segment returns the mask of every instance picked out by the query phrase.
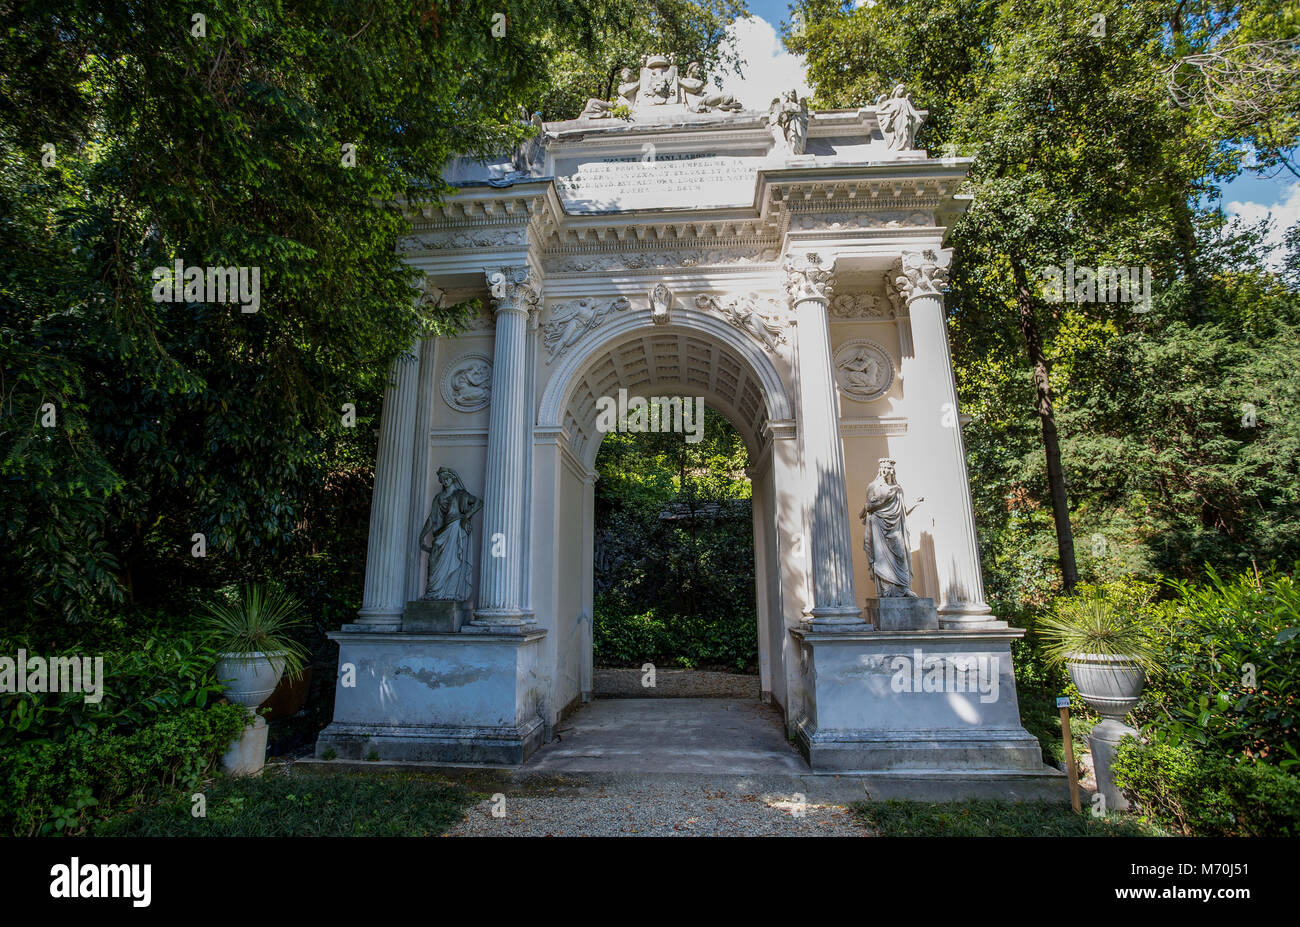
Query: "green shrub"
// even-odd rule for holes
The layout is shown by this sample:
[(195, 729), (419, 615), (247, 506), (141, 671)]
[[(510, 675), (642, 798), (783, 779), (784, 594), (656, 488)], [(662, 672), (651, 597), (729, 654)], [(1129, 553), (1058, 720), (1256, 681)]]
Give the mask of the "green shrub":
[(1135, 722), (1164, 742), (1187, 742), (1214, 756), (1256, 759), (1288, 769), (1300, 761), (1300, 590), (1290, 575), (1248, 572), (1226, 581), (1211, 569), (1206, 584), (1168, 583), (1175, 597), (1166, 603), (1153, 640), (1163, 671), (1149, 678), (1142, 703), (1133, 715)]
[(1249, 760), (1238, 764), (1224, 757), (1200, 751), (1185, 743), (1158, 742), (1144, 745), (1128, 736), (1120, 744), (1113, 770), (1115, 783), (1139, 810), (1160, 826), (1196, 836), (1300, 836), (1300, 778), (1277, 767)]
[(222, 703), (205, 708), (184, 707), (133, 732), (91, 727), (70, 731), (62, 741), (30, 741), (8, 748), (0, 778), (0, 832), (22, 837), (46, 833), (81, 834), (92, 820), (110, 815), (125, 806), (169, 789), (196, 790), (207, 771), (249, 721), (250, 714), (241, 706)]
[(81, 693), (0, 693), (0, 748), (33, 741), (63, 742), (73, 731), (132, 731), (164, 715), (187, 707), (202, 708), (219, 698), (223, 688), (215, 676), (216, 652), (195, 633), (146, 631), (119, 641), (110, 651), (74, 643), (48, 649), (39, 641), (16, 637), (0, 640), (0, 654), (15, 656), (20, 649), (48, 659), (56, 656), (103, 657), (103, 699), (97, 703), (87, 702)]

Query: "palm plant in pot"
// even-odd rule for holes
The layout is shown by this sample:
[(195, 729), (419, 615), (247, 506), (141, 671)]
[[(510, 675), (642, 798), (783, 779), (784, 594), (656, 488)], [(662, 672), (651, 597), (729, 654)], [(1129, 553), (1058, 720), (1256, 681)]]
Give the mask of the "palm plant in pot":
[(1110, 770), (1116, 747), (1123, 736), (1138, 733), (1123, 721), (1128, 712), (1137, 704), (1148, 672), (1157, 669), (1156, 654), (1150, 642), (1151, 623), (1143, 612), (1149, 598), (1130, 603), (1095, 588), (1058, 601), (1053, 613), (1039, 621), (1039, 635), (1046, 640), (1045, 653), (1050, 663), (1064, 663), (1070, 678), (1086, 704), (1104, 718), (1088, 735), (1098, 787), (1111, 809), (1127, 810), (1127, 799), (1114, 786)]
[(207, 606), (204, 618), (207, 630), (218, 652), (217, 675), (226, 685), (225, 696), (233, 702), (255, 709), (271, 695), (284, 673), (292, 681), (300, 676), (308, 655), (305, 647), (293, 638), (292, 633), (301, 623), (301, 602), (276, 584), (248, 584), (238, 593), (226, 589), (221, 598)]
[(1051, 615), (1039, 620), (1039, 633), (1047, 642), (1044, 652), (1051, 663), (1064, 663), (1072, 681), (1086, 703), (1103, 717), (1121, 720), (1138, 701), (1147, 672), (1156, 669), (1154, 652), (1149, 641), (1150, 623), (1143, 614), (1142, 603), (1124, 603), (1098, 589), (1090, 589), (1080, 595), (1060, 600)]

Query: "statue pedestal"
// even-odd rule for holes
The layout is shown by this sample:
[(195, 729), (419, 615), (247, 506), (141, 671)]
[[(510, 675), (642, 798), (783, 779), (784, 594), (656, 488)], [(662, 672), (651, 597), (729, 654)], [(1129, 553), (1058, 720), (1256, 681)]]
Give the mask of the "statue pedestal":
[(864, 614), (868, 621), (881, 631), (906, 631), (939, 630), (939, 621), (936, 607), (932, 598), (908, 597), (886, 597), (866, 600), (864, 607)]
[(422, 633), (457, 633), (473, 618), (467, 602), (447, 600), (428, 600), (422, 599), (408, 602), (402, 616), (402, 631)]
[(327, 636), (338, 644), (340, 668), (351, 664), (352, 673), (340, 672), (336, 685), (334, 720), (317, 738), (316, 757), (332, 756), (346, 760), (372, 759), (440, 763), (515, 765), (522, 763), (544, 740), (548, 674), (544, 662), (544, 629), (521, 634), (331, 632)]
[(1017, 629), (972, 632), (924, 631), (817, 631), (793, 629), (804, 702), (795, 729), (798, 746), (815, 772), (864, 771), (925, 774), (948, 773), (1060, 776), (1045, 766), (1038, 740), (1021, 726), (1009, 644), (1024, 633)]

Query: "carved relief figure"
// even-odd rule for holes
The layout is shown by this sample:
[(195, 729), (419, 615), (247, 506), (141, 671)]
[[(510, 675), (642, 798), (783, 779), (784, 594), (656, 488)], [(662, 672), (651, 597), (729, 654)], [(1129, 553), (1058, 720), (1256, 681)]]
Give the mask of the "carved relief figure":
[(664, 324), (668, 322), (670, 309), (672, 302), (672, 294), (668, 287), (662, 283), (657, 283), (649, 295), (650, 306), (652, 313), (652, 321), (656, 324)]
[(602, 305), (601, 301), (594, 298), (582, 298), (569, 303), (561, 303), (552, 307), (552, 316), (544, 327), (543, 342), (552, 359), (579, 341), (585, 333), (600, 325), (606, 316), (615, 311), (623, 311), (630, 307), (630, 303), (626, 298), (620, 297)]
[(687, 67), (685, 76), (678, 80), (686, 107), (689, 111), (703, 113), (718, 110), (728, 112), (740, 112), (744, 107), (730, 94), (708, 91), (700, 62), (690, 62)]
[(476, 353), (463, 356), (451, 365), (443, 375), (442, 384), (443, 398), (452, 408), (462, 412), (471, 412), (485, 407), (490, 400), (492, 371), (491, 364), (485, 355)]
[(773, 100), (769, 110), (769, 119), (768, 123), (778, 147), (786, 149), (792, 155), (803, 155), (806, 150), (807, 131), (810, 118), (806, 99), (800, 100), (796, 91), (792, 89), (784, 92), (782, 96)]
[(778, 308), (774, 300), (767, 300), (769, 307), (767, 311), (761, 310), (759, 297), (754, 294), (748, 296), (733, 298), (721, 304), (710, 295), (701, 295), (696, 298), (696, 307), (702, 310), (716, 312), (733, 325), (756, 337), (771, 353), (778, 353), (780, 344), (786, 342), (786, 330), (789, 316)]
[(850, 386), (864, 392), (870, 392), (877, 388), (878, 383), (881, 378), (881, 365), (877, 359), (864, 350), (860, 349), (855, 352), (840, 365), (840, 369), (844, 371), (845, 379)]
[(649, 55), (640, 74), (637, 102), (639, 107), (669, 104), (678, 102), (678, 70), (665, 55)]
[(443, 489), (433, 500), (430, 513), (419, 535), (420, 550), (429, 553), (429, 571), (424, 600), (467, 602), (470, 596), (470, 519), (483, 508), (483, 501), (467, 491), (455, 470), (443, 467), (437, 473)]
[(624, 105), (630, 109), (634, 106), (640, 83), (631, 68), (623, 68), (620, 73), (621, 82), (618, 86), (617, 99), (609, 101), (592, 98), (588, 99), (578, 118), (583, 119), (611, 118), (614, 107)]
[(924, 500), (919, 498), (912, 508), (905, 508), (903, 490), (897, 483), (894, 459), (880, 458), (877, 477), (867, 487), (866, 502), (859, 516), (865, 526), (864, 548), (874, 579), (878, 597), (916, 597), (911, 589), (912, 577), (910, 558), (910, 543), (905, 518)]
[(888, 95), (882, 94), (876, 99), (877, 117), (888, 149), (896, 151), (909, 150), (915, 148), (915, 137), (923, 121), (920, 112), (914, 105), (904, 85), (900, 83)]

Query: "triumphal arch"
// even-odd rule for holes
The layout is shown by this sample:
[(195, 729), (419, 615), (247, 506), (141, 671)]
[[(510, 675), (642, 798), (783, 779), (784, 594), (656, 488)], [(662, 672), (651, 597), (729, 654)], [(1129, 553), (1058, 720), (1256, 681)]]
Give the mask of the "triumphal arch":
[(933, 159), (914, 142), (925, 115), (901, 86), (858, 108), (812, 111), (792, 90), (757, 112), (706, 86), (698, 66), (654, 55), (624, 73), (613, 101), (590, 100), (577, 119), (543, 124), (521, 148), (498, 162), (454, 162), (446, 176), (458, 191), (439, 205), (410, 211), (403, 258), (424, 274), (419, 299), (455, 305), (479, 297), (483, 308), (455, 336), (424, 339), (396, 363), (384, 398), (362, 608), (356, 622), (331, 635), (341, 648), (334, 721), (318, 739), (318, 756), (518, 764), (545, 744), (555, 723), (592, 695), (594, 463), (612, 397), (700, 397), (742, 433), (751, 459), (757, 621), (763, 698), (777, 705), (814, 771), (1041, 771), (1040, 746), (1021, 726), (1009, 648), (1020, 632), (994, 616), (985, 600), (945, 318), (946, 229), (963, 209), (964, 159)]

